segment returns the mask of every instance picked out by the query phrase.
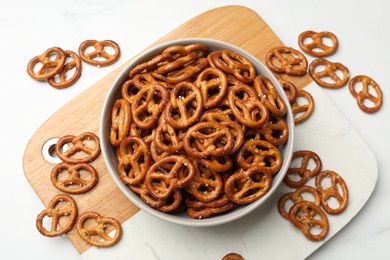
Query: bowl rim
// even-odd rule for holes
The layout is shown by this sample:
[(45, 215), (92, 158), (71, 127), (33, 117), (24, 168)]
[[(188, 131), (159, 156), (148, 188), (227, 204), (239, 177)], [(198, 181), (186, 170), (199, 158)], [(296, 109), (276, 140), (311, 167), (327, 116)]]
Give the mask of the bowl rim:
[(99, 125), (99, 131), (101, 151), (105, 165), (111, 177), (116, 185), (126, 197), (138, 208), (158, 218), (174, 224), (196, 227), (206, 227), (224, 224), (241, 218), (257, 209), (269, 199), (273, 195), (280, 185), (286, 173), (291, 162), (294, 144), (294, 121), (291, 107), (287, 105), (286, 121), (289, 129), (287, 142), (283, 144), (282, 159), (283, 157), (282, 165), (268, 192), (258, 200), (250, 204), (242, 205), (232, 211), (223, 214), (201, 219), (194, 219), (187, 216), (185, 218), (180, 215), (175, 215), (162, 212), (150, 207), (143, 202), (138, 195), (133, 192), (122, 182), (118, 176), (116, 167), (113, 166), (109, 154), (109, 149), (114, 149), (109, 140), (109, 132), (107, 124), (111, 122), (111, 114), (114, 97), (118, 95), (119, 88), (118, 84), (122, 85), (126, 79), (131, 68), (157, 54), (167, 47), (173, 45), (187, 45), (193, 43), (202, 43), (209, 47), (214, 46), (224, 46), (224, 49), (228, 49), (239, 53), (252, 62), (255, 66), (257, 75), (259, 75), (259, 66), (264, 72), (260, 74), (267, 76), (276, 87), (285, 104), (289, 104), (288, 99), (279, 82), (268, 68), (256, 57), (242, 48), (227, 42), (215, 39), (194, 37), (195, 38), (185, 38), (167, 41), (147, 49), (131, 59), (119, 73), (107, 92), (102, 108)]

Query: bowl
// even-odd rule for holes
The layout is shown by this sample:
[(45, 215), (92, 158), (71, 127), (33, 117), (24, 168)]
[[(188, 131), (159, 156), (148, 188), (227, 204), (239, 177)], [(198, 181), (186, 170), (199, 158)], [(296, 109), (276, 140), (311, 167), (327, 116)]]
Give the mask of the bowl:
[(138, 64), (146, 61), (160, 53), (169, 46), (176, 45), (186, 45), (194, 43), (201, 43), (207, 45), (210, 52), (213, 51), (225, 49), (234, 51), (242, 55), (251, 61), (255, 67), (258, 75), (262, 75), (268, 77), (274, 85), (285, 103), (289, 104), (288, 98), (277, 80), (269, 69), (254, 56), (242, 49), (231, 44), (217, 40), (205, 38), (184, 38), (163, 43), (148, 50), (139, 55), (130, 62), (119, 74), (109, 90), (103, 104), (100, 122), (100, 139), (102, 155), (108, 171), (116, 185), (133, 204), (142, 210), (162, 220), (180, 225), (201, 227), (214, 226), (230, 222), (241, 218), (257, 209), (271, 197), (281, 183), (287, 171), (292, 158), (294, 135), (294, 122), (291, 107), (287, 105), (287, 112), (285, 117), (289, 130), (288, 141), (279, 147), (282, 155), (283, 161), (282, 165), (279, 171), (273, 178), (272, 184), (268, 192), (262, 197), (256, 201), (250, 204), (242, 205), (231, 211), (223, 214), (201, 219), (194, 219), (187, 216), (185, 212), (180, 214), (174, 214), (164, 213), (150, 207), (143, 202), (140, 197), (128, 188), (120, 179), (117, 170), (117, 162), (115, 149), (111, 144), (109, 139), (111, 122), (111, 112), (115, 100), (121, 97), (121, 86), (127, 80), (130, 70)]

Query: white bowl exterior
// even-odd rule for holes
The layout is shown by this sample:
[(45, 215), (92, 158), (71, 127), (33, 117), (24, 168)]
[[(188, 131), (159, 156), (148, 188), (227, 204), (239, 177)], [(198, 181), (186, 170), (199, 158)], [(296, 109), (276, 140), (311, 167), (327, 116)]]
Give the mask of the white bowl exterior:
[(166, 48), (173, 45), (186, 45), (194, 43), (202, 43), (209, 47), (210, 52), (217, 50), (226, 49), (234, 51), (242, 55), (252, 62), (256, 69), (257, 75), (262, 75), (268, 77), (274, 85), (285, 103), (289, 104), (288, 98), (279, 83), (270, 70), (251, 54), (236, 46), (228, 43), (212, 39), (200, 38), (186, 38), (167, 42), (150, 49), (133, 59), (120, 73), (110, 89), (104, 102), (102, 109), (100, 124), (100, 140), (102, 155), (106, 166), (111, 176), (115, 183), (128, 199), (139, 208), (163, 220), (173, 223), (188, 226), (195, 226), (202, 227), (213, 226), (227, 223), (240, 218), (255, 210), (269, 198), (279, 186), (283, 179), (287, 171), (291, 161), (293, 151), (294, 137), (294, 122), (291, 107), (287, 105), (287, 113), (285, 117), (289, 129), (289, 133), (287, 142), (281, 146), (283, 161), (281, 168), (278, 173), (274, 176), (271, 188), (262, 198), (250, 204), (241, 206), (230, 212), (208, 218), (200, 219), (193, 219), (189, 217), (184, 213), (176, 215), (161, 212), (146, 205), (139, 196), (130, 190), (121, 180), (117, 172), (117, 163), (115, 150), (109, 141), (112, 107), (116, 99), (120, 98), (121, 94), (121, 86), (128, 78), (128, 74), (133, 67), (138, 64), (146, 61), (159, 54)]

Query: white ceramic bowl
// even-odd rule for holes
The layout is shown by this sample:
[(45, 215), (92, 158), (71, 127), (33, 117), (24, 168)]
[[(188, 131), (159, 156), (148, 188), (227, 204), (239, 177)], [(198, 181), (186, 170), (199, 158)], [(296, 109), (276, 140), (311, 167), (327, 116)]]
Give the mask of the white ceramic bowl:
[(100, 124), (100, 138), (102, 154), (107, 168), (115, 183), (128, 199), (138, 207), (156, 217), (169, 222), (187, 226), (212, 226), (226, 223), (243, 217), (249, 213), (255, 210), (271, 197), (282, 181), (286, 173), (292, 158), (294, 135), (294, 122), (291, 107), (287, 106), (286, 122), (289, 128), (289, 133), (287, 142), (280, 147), (283, 159), (283, 163), (278, 173), (274, 176), (271, 188), (262, 198), (250, 204), (240, 206), (232, 211), (219, 215), (202, 219), (193, 219), (187, 216), (185, 212), (177, 215), (164, 213), (150, 207), (143, 202), (138, 195), (132, 192), (120, 179), (117, 172), (117, 161), (114, 147), (110, 143), (109, 138), (111, 122), (111, 113), (113, 104), (115, 100), (121, 97), (121, 86), (128, 78), (129, 71), (136, 65), (146, 61), (160, 53), (169, 46), (176, 45), (187, 45), (193, 43), (202, 43), (209, 47), (210, 52), (223, 49), (232, 50), (242, 55), (251, 61), (255, 67), (258, 75), (262, 75), (268, 77), (276, 87), (284, 102), (289, 105), (287, 97), (279, 83), (267, 67), (263, 64), (255, 57), (241, 48), (228, 43), (211, 39), (199, 38), (186, 38), (167, 42), (150, 49), (133, 59), (119, 75), (111, 87), (107, 95), (103, 105)]

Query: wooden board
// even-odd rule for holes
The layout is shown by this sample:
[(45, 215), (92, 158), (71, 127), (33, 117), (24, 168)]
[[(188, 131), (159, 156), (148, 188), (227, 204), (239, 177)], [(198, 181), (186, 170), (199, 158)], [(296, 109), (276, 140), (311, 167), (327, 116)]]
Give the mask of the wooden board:
[[(25, 175), (30, 184), (39, 197), (46, 206), (55, 195), (61, 193), (50, 183), (50, 173), (54, 165), (46, 161), (41, 155), (42, 147), (46, 141), (54, 137), (60, 137), (66, 135), (77, 135), (89, 131), (99, 135), (99, 122), (103, 101), (113, 81), (127, 63), (125, 63), (86, 90), (55, 113), (39, 128), (31, 138), (25, 150), (23, 164)], [(264, 62), (267, 51), (271, 48), (282, 45), (282, 43), (275, 34), (258, 14), (247, 8), (240, 6), (225, 6), (208, 11), (193, 18), (177, 28), (147, 48), (170, 40), (191, 37), (201, 37), (222, 40), (243, 48)], [(114, 183), (105, 167), (102, 156), (100, 156), (91, 164), (98, 170), (99, 178), (98, 186), (86, 194), (71, 196), (76, 200), (80, 213), (91, 209), (105, 215), (115, 217), (122, 223), (140, 210), (132, 204), (120, 191)], [(75, 229), (66, 234), (80, 254), (86, 251), (89, 247), (77, 234)], [(299, 88), (303, 88), (313, 80), (308, 75), (289, 79)]]

